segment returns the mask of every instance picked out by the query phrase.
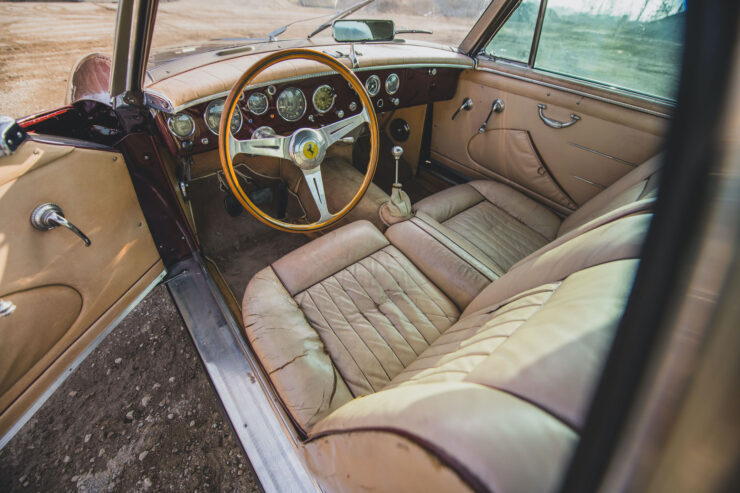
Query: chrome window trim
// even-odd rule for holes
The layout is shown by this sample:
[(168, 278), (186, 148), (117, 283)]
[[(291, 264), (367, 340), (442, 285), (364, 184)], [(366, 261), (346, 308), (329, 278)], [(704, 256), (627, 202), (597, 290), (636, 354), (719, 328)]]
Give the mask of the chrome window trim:
[[(143, 92), (152, 94), (161, 98), (169, 104), (169, 108), (164, 108), (157, 105), (153, 104), (151, 100), (147, 101), (150, 107), (168, 114), (175, 114), (196, 105), (216, 99), (228, 96), (230, 91), (226, 91), (192, 100), (177, 107), (162, 93), (152, 89), (146, 88)], [(475, 66), (472, 58), (469, 64), (455, 63), (456, 64), (434, 63), (396, 64), (362, 67), (357, 69), (353, 69), (354, 72), (410, 68), (444, 68), (471, 69)], [(293, 82), (332, 75), (337, 72), (331, 71), (324, 71), (315, 73), (289, 77), (250, 85), (244, 88), (245, 91), (257, 89), (273, 85)]]
[(41, 395), (33, 404), (9, 429), (0, 439), (0, 450), (2, 450), (7, 444), (33, 416), (75, 370), (90, 354), (147, 295), (162, 281), (167, 273), (165, 268), (161, 273), (124, 309), (122, 313), (118, 316), (94, 339), (92, 343), (85, 348), (51, 385)]

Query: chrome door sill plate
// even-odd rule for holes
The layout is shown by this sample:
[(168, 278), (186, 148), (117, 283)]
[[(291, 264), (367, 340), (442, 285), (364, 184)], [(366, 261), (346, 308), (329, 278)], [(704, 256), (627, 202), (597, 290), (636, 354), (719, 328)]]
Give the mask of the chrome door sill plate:
[(213, 280), (197, 260), (187, 259), (170, 268), (170, 278), (165, 281), (191, 335), (197, 350), (236, 434), (265, 492), (312, 492), (321, 491), (305, 469), (294, 444), (287, 432), (289, 425), (278, 415), (266, 390), (260, 383), (259, 370), (237, 324), (223, 300)]

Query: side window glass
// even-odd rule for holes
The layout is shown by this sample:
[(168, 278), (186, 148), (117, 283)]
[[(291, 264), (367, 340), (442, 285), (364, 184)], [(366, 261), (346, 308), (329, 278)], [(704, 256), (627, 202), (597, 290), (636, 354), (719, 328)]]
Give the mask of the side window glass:
[(685, 8), (685, 0), (642, 0), (605, 2), (601, 0), (548, 0), (535, 62), (535, 68), (618, 87), (668, 99), (673, 98), (679, 78)]
[(501, 29), (496, 34), (485, 48), (485, 53), (495, 57), (527, 63), (529, 59), (533, 36), (537, 19), (540, 0), (523, 0)]

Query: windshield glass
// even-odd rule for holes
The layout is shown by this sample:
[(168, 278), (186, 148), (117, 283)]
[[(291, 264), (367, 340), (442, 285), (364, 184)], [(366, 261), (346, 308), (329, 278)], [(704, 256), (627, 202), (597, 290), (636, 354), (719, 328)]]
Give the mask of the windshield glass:
[[(268, 34), (287, 24), (293, 23), (281, 34), (275, 36), (280, 40), (305, 39), (311, 33), (337, 13), (356, 4), (360, 0), (175, 0), (159, 3), (151, 49), (150, 67), (166, 60), (207, 49), (244, 44), (264, 43), (268, 41)], [(376, 0), (346, 17), (350, 19), (392, 19), (397, 30), (428, 30), (434, 34), (408, 33), (397, 34), (399, 38), (437, 43), (454, 47), (458, 46), (491, 0)], [(333, 43), (331, 25), (311, 39), (312, 44)], [(265, 49), (278, 49), (270, 46)]]

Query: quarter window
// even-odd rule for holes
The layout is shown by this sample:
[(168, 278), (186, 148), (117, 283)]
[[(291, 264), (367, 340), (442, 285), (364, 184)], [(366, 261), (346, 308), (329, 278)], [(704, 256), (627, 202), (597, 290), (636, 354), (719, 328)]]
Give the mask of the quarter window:
[[(674, 97), (679, 77), (685, 14), (685, 0), (548, 0), (542, 22), (533, 68), (667, 99)], [(536, 17), (540, 1), (524, 0), (507, 22), (486, 47), (485, 52), (496, 57), (521, 62), (529, 62), (529, 51), (536, 32), (536, 22), (531, 21), (532, 11)], [(512, 33), (516, 23), (517, 31)]]

